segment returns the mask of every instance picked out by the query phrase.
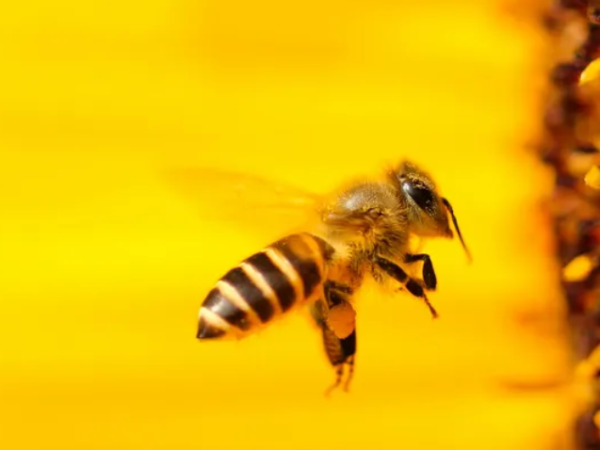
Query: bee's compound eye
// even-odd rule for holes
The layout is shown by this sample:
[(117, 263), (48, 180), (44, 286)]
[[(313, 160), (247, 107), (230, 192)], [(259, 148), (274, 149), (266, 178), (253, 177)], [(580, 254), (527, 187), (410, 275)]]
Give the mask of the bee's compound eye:
[(421, 187), (416, 187), (412, 182), (408, 181), (403, 181), (401, 185), (403, 192), (412, 198), (415, 203), (422, 209), (430, 209), (435, 204), (435, 200), (434, 193), (430, 189)]

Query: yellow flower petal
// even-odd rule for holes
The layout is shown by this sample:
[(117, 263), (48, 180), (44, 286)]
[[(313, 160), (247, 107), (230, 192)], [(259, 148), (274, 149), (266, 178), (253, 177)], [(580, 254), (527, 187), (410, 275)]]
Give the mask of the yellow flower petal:
[[(564, 300), (559, 288), (551, 225), (539, 207), (551, 188), (550, 176), (525, 149), (541, 123), (539, 80), (544, 77), (547, 36), (539, 31), (539, 16), (518, 22), (501, 14), (505, 1), (406, 1), (144, 0), (91, 2), (32, 0), (4, 2), (0, 23), (0, 343), (0, 447), (61, 449), (214, 448), (441, 449), (542, 450), (571, 425), (575, 400), (562, 392), (571, 375), (571, 352), (564, 328)], [(324, 400), (321, 393), (335, 377), (321, 351), (320, 336), (294, 315), (244, 342), (202, 345), (194, 340), (197, 307), (218, 276), (289, 228), (289, 223), (264, 223), (259, 210), (246, 217), (259, 226), (204, 221), (200, 206), (171, 192), (157, 174), (171, 167), (197, 165), (242, 171), (322, 192), (363, 173), (372, 173), (406, 156), (426, 166), (451, 201), (475, 260), (467, 265), (458, 241), (431, 241), (422, 248), (432, 256), (440, 287), (429, 297), (442, 316), (433, 322), (425, 306), (405, 293), (391, 298), (366, 285), (357, 304), (358, 356), (352, 393)], [(214, 186), (199, 183), (209, 193)]]
[(587, 173), (585, 176), (585, 183), (590, 187), (597, 190), (600, 189), (600, 169), (598, 166), (594, 165)]
[(581, 281), (585, 279), (589, 274), (593, 268), (597, 265), (596, 261), (588, 255), (580, 255), (572, 260), (563, 270), (563, 276), (565, 281), (572, 282)]

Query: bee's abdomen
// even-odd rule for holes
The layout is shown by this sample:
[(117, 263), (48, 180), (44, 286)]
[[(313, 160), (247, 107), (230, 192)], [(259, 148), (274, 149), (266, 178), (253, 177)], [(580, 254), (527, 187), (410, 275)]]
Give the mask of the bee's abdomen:
[(319, 293), (326, 274), (326, 265), (333, 252), (332, 248), (321, 239), (309, 234), (294, 234), (274, 243), (262, 251), (244, 260), (239, 266), (229, 271), (217, 284), (204, 301), (201, 308), (197, 338), (202, 339), (220, 338), (229, 335), (242, 336), (268, 323), (275, 317), (312, 298)]
[(293, 305), (296, 299), (296, 293), (290, 277), (276, 264), (276, 258), (272, 253), (262, 252), (256, 254), (249, 258), (246, 262), (258, 272), (275, 295), (275, 299), (280, 309), (284, 312), (290, 309)]

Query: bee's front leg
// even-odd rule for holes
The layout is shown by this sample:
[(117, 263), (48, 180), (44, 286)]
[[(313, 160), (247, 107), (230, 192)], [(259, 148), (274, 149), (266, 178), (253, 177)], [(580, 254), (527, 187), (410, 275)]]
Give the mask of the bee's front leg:
[(374, 259), (374, 263), (386, 273), (394, 279), (403, 284), (412, 295), (422, 299), (428, 307), (434, 319), (437, 318), (438, 314), (434, 307), (432, 306), (427, 297), (422, 286), (415, 280), (409, 277), (403, 269), (396, 264), (384, 258), (375, 255)]
[(427, 254), (406, 254), (404, 258), (404, 262), (409, 263), (413, 263), (419, 261), (423, 261), (422, 275), (425, 286), (427, 290), (435, 290), (437, 285), (437, 279), (430, 256)]

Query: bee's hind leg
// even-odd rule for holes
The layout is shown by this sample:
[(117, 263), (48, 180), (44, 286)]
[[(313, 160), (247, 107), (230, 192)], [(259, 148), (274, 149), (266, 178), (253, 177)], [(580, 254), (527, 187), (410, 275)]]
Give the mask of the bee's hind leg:
[(434, 319), (437, 318), (438, 314), (434, 307), (432, 306), (427, 297), (422, 286), (415, 280), (409, 277), (404, 270), (394, 263), (384, 258), (377, 256), (374, 259), (375, 264), (391, 277), (404, 285), (406, 288), (412, 295), (422, 299), (429, 309)]
[(329, 396), (333, 391), (339, 387), (342, 381), (344, 369), (344, 364), (342, 363), (335, 366), (336, 372), (336, 379), (334, 383), (329, 387), (327, 388), (325, 392), (325, 396)]
[(354, 359), (355, 359), (354, 355), (350, 357), (346, 361), (345, 365), (347, 365), (348, 369), (346, 380), (344, 384), (344, 390), (345, 392), (349, 392), (349, 388), (353, 377), (354, 371)]
[(348, 392), (354, 373), (354, 364), (356, 352), (356, 329), (350, 335), (342, 339), (338, 338), (329, 328), (323, 328), (323, 336), (325, 347), (329, 360), (336, 369), (336, 382), (326, 390), (325, 394), (327, 397), (330, 393), (341, 385), (344, 374), (344, 368), (347, 367), (346, 378), (343, 388), (345, 392)]
[[(353, 376), (356, 351), (356, 328), (354, 324), (352, 331), (345, 337), (339, 338), (333, 330), (328, 325), (326, 318), (329, 309), (327, 303), (332, 304), (331, 300), (319, 299), (310, 309), (311, 315), (321, 330), (323, 344), (325, 352), (329, 361), (336, 371), (336, 381), (326, 390), (325, 395), (327, 396), (341, 385), (344, 375), (344, 366), (348, 367), (345, 384), (343, 389), (347, 392)], [(343, 303), (353, 309), (349, 303), (342, 301), (335, 306), (339, 307)], [(327, 292), (326, 298), (331, 299), (331, 293)], [(335, 300), (341, 301), (339, 297)]]

